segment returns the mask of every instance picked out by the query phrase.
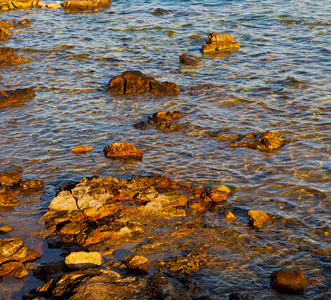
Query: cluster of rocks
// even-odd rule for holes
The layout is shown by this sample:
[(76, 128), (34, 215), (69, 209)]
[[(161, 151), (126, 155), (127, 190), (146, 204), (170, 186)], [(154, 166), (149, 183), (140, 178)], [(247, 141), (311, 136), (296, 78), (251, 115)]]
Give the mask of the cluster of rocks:
[(149, 125), (162, 130), (166, 129), (170, 129), (172, 125), (174, 120), (180, 119), (182, 117), (182, 113), (180, 111), (168, 112), (162, 111), (160, 112), (155, 112), (152, 117), (148, 118), (148, 120), (146, 121), (142, 121), (138, 123), (133, 125), (134, 128), (143, 130), (147, 128)]
[(32, 250), (27, 248), (26, 244), (23, 243), (21, 239), (13, 237), (0, 240), (0, 277), (11, 277), (19, 279), (26, 277), (28, 273), (25, 266), (25, 263), (33, 261), (40, 257), (38, 253)]
[(12, 206), (17, 204), (17, 199), (15, 193), (23, 191), (32, 191), (41, 190), (44, 186), (44, 182), (40, 180), (28, 180), (22, 181), (22, 177), (21, 177), (20, 173), (14, 172), (10, 172), (0, 171), (0, 206)]

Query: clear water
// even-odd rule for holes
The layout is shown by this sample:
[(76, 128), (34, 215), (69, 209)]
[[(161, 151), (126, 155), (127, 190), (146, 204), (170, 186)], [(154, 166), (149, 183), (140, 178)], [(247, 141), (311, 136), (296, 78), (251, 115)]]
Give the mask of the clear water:
[[(37, 9), (0, 12), (0, 19), (9, 21), (29, 18), (34, 24), (14, 31), (11, 40), (2, 44), (13, 49), (19, 56), (29, 58), (30, 63), (0, 68), (0, 89), (36, 88), (36, 97), (19, 106), (0, 109), (0, 170), (23, 169), (23, 179), (43, 179), (46, 185), (42, 193), (19, 196), (20, 205), (0, 212), (0, 223), (14, 226), (14, 231), (2, 237), (20, 236), (31, 248), (44, 253), (38, 263), (59, 259), (57, 251), (48, 249), (42, 239), (31, 233), (44, 229), (39, 220), (61, 184), (94, 174), (124, 177), (159, 173), (181, 182), (209, 187), (228, 186), (232, 189), (226, 205), (238, 218), (238, 223), (227, 224), (221, 211), (207, 213), (204, 220), (222, 236), (228, 231), (242, 238), (238, 245), (215, 247), (211, 252), (225, 261), (214, 268), (206, 266), (194, 276), (200, 283), (218, 299), (227, 299), (230, 292), (241, 291), (262, 299), (310, 299), (326, 294), (331, 284), (330, 264), (331, 250), (330, 210), (331, 174), (330, 152), (331, 130), (330, 106), (331, 100), (331, 7), (329, 1), (251, 1), (245, 0), (235, 1), (152, 0), (148, 1), (114, 1), (109, 9), (83, 13), (67, 13), (60, 9)], [(141, 71), (161, 81), (176, 82), (182, 90), (179, 96), (116, 96), (102, 92), (110, 79), (128, 69)], [(297, 296), (281, 296), (270, 288), (270, 273), (281, 268), (300, 268), (308, 277), (309, 285), (305, 294)], [(263, 153), (255, 150), (227, 147), (236, 135), (271, 130), (289, 140), (284, 147), (272, 153)], [(185, 116), (178, 122), (186, 126), (174, 132), (161, 132), (154, 129), (139, 131), (131, 126), (160, 110), (181, 110)], [(103, 147), (122, 140), (132, 143), (145, 152), (143, 161), (135, 163), (114, 162), (104, 157)], [(200, 49), (209, 33), (214, 31), (231, 33), (240, 44), (240, 51), (202, 55)], [(20, 299), (23, 293), (42, 284), (31, 275), (23, 280), (5, 279), (0, 285), (0, 299)], [(247, 211), (251, 209), (262, 210), (276, 218), (273, 225), (260, 232), (248, 227)], [(192, 67), (180, 65), (178, 57), (184, 53), (200, 56), (204, 65)], [(69, 150), (78, 145), (93, 145), (93, 151), (84, 155), (74, 155)], [(154, 8), (165, 8), (169, 13), (158, 17), (152, 14)], [(195, 90), (189, 88), (208, 84), (216, 86)], [(190, 35), (200, 35), (203, 39), (189, 39)]]

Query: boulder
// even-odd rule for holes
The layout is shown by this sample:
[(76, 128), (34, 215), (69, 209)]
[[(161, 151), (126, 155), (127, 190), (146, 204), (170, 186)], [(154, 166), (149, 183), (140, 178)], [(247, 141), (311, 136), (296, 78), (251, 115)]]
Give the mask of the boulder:
[(114, 159), (121, 159), (128, 160), (126, 159), (142, 160), (143, 156), (143, 152), (139, 150), (134, 146), (133, 145), (126, 142), (121, 142), (123, 143), (115, 143), (105, 147), (104, 150), (104, 155), (109, 158)]
[(177, 85), (173, 83), (169, 82), (163, 82), (161, 83), (157, 81), (152, 77), (149, 77), (139, 71), (126, 71), (117, 76), (112, 78), (109, 83), (106, 89), (107, 92), (112, 92), (123, 95), (136, 94), (148, 93), (152, 94), (175, 95), (179, 93), (180, 91)]
[(48, 207), (49, 210), (62, 211), (68, 211), (77, 210), (78, 208), (76, 201), (76, 200), (72, 195), (70, 191), (60, 191), (57, 196), (53, 199)]
[(145, 130), (148, 125), (152, 125), (158, 129), (169, 129), (173, 123), (173, 121), (178, 119), (182, 117), (182, 116), (181, 112), (177, 111), (171, 112), (166, 112), (163, 111), (159, 112), (155, 112), (152, 117), (149, 118), (147, 122), (142, 121), (138, 123), (133, 125), (134, 128)]
[(255, 210), (251, 210), (249, 211), (248, 212), (249, 224), (253, 227), (258, 229), (262, 228), (268, 224), (272, 223), (271, 222), (271, 219), (267, 214), (262, 211)]
[(71, 150), (72, 153), (77, 154), (83, 154), (89, 152), (93, 150), (93, 146), (92, 145), (88, 146), (84, 146), (78, 145), (80, 146), (77, 146), (72, 149)]
[(233, 42), (235, 39), (231, 34), (225, 33), (218, 34), (217, 32), (213, 32), (208, 36), (205, 46), (204, 44), (201, 50), (203, 53), (210, 52), (221, 51), (235, 49), (239, 49), (239, 43), (237, 42)]
[(235, 142), (230, 144), (229, 147), (244, 147), (248, 148), (262, 151), (267, 152), (271, 152), (281, 147), (285, 144), (285, 140), (282, 137), (275, 134), (269, 131), (267, 131), (263, 133), (251, 133), (241, 137), (240, 141), (239, 142)]
[(125, 262), (127, 267), (132, 270), (142, 272), (147, 272), (150, 266), (150, 260), (145, 257), (141, 255), (129, 255), (125, 257)]
[(73, 252), (65, 258), (65, 263), (69, 268), (82, 270), (96, 267), (101, 265), (102, 263), (102, 257), (100, 253), (98, 252), (88, 252), (80, 251), (78, 252)]
[(19, 185), (18, 184), (22, 179), (20, 173), (12, 172), (8, 172), (0, 171), (0, 185), (6, 185), (10, 187), (15, 186)]
[(307, 281), (305, 274), (301, 271), (297, 270), (296, 271), (286, 270), (280, 270), (278, 271), (274, 271), (271, 275), (271, 284), (276, 290), (280, 292), (294, 294), (301, 293), (306, 289), (308, 284)]
[(3, 10), (22, 9), (27, 9), (35, 7), (38, 4), (39, 0), (33, 0), (35, 1), (29, 0), (10, 0), (12, 1), (4, 0), (0, 0), (0, 11)]
[(21, 58), (18, 57), (11, 48), (2, 47), (1, 49), (0, 47), (0, 66), (3, 65), (10, 66), (17, 65), (17, 64), (29, 62), (29, 59)]
[(101, 8), (105, 8), (109, 7), (109, 6), (112, 1), (110, 0), (65, 0), (63, 4), (63, 8), (66, 10), (91, 10)]

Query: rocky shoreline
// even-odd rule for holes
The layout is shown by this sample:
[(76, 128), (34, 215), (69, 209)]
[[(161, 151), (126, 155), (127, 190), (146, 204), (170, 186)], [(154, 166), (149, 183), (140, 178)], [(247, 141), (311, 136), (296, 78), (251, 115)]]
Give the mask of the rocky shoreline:
[[(33, 275), (45, 283), (24, 296), (23, 299), (189, 299), (201, 300), (217, 299), (190, 276), (206, 265), (217, 265), (221, 260), (210, 251), (215, 244), (236, 243), (237, 241), (219, 237), (214, 228), (207, 228), (203, 218), (207, 211), (222, 207), (225, 222), (239, 222), (229, 206), (223, 207), (231, 190), (225, 186), (210, 188), (187, 186), (162, 175), (140, 176), (124, 179), (94, 175), (89, 178), (82, 178), (80, 182), (59, 187), (60, 191), (50, 203), (46, 214), (42, 217), (46, 230), (38, 234), (47, 240), (48, 247), (61, 249), (63, 261), (37, 265), (32, 268)], [(152, 76), (134, 70), (124, 72), (112, 78), (103, 92), (124, 95), (148, 94), (157, 95), (177, 95), (182, 91), (175, 83), (158, 81)], [(11, 237), (0, 240), (0, 277), (25, 278), (28, 274), (25, 263), (37, 260), (41, 255), (27, 247), (20, 238)], [(22, 180), (20, 173), (0, 171), (0, 207), (8, 207), (18, 205), (15, 194), (24, 191), (32, 192), (43, 189), (45, 183), (40, 180)], [(271, 153), (286, 145), (288, 139), (269, 131), (233, 135), (229, 148), (243, 147), (264, 152)], [(304, 273), (298, 270), (278, 270), (269, 275), (271, 288), (285, 294), (302, 294), (307, 289), (308, 281)], [(136, 130), (147, 130), (151, 128), (168, 132), (181, 128), (180, 122), (186, 113), (179, 111), (168, 112), (163, 111), (155, 113), (146, 120), (133, 125)], [(239, 44), (230, 33), (210, 33), (201, 49), (202, 53), (239, 50)], [(104, 155), (110, 159), (131, 161), (143, 160), (144, 152), (124, 141), (105, 146)], [(0, 109), (8, 109), (36, 96), (33, 88), (11, 90), (0, 90)], [(108, 0), (68, 0), (57, 6), (67, 10), (80, 10), (106, 8), (112, 3)], [(248, 226), (257, 231), (273, 224), (274, 217), (262, 211), (248, 210)], [(0, 67), (28, 63), (28, 59), (18, 57), (11, 48), (0, 47)], [(42, 7), (55, 8), (40, 1), (1, 1), (0, 10)], [(28, 19), (16, 23), (0, 22), (0, 41), (10, 40), (10, 31), (17, 26), (31, 25)], [(187, 54), (179, 56), (179, 63), (196, 67), (204, 62), (201, 58)], [(137, 244), (123, 260), (116, 260), (113, 255), (125, 243)], [(93, 151), (93, 146), (78, 146), (70, 150), (77, 155)], [(255, 299), (250, 295), (235, 291), (228, 297), (232, 299)], [(5, 225), (0, 228), (0, 234), (7, 234), (12, 230)], [(199, 243), (196, 236), (203, 237), (204, 241)], [(164, 228), (170, 231), (162, 235)], [(163, 256), (159, 253), (172, 254)]]

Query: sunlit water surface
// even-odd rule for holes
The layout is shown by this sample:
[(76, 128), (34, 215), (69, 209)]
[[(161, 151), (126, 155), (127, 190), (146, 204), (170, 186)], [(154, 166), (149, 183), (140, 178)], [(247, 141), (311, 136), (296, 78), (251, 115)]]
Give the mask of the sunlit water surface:
[[(229, 186), (231, 190), (226, 207), (238, 217), (238, 222), (227, 224), (222, 209), (205, 213), (206, 228), (215, 228), (221, 237), (228, 232), (242, 239), (238, 247), (215, 247), (213, 254), (225, 260), (218, 268), (207, 266), (193, 276), (206, 289), (219, 299), (228, 299), (230, 292), (239, 291), (252, 295), (259, 299), (312, 299), (326, 294), (331, 283), (330, 264), (331, 253), (330, 208), (331, 173), (330, 154), (331, 129), (330, 106), (331, 34), (331, 9), (329, 1), (249, 1), (140, 0), (134, 1), (114, 1), (109, 9), (83, 13), (67, 13), (60, 9), (34, 9), (0, 13), (0, 19), (9, 21), (29, 18), (34, 24), (13, 31), (11, 40), (2, 44), (13, 49), (19, 56), (31, 59), (30, 63), (0, 68), (0, 89), (35, 87), (36, 97), (18, 106), (0, 110), (0, 170), (21, 170), (23, 179), (43, 179), (46, 185), (43, 192), (17, 196), (21, 204), (13, 208), (0, 210), (0, 223), (14, 226), (14, 231), (1, 237), (18, 236), (31, 248), (43, 253), (38, 263), (60, 260), (57, 250), (50, 250), (42, 239), (30, 232), (45, 230), (39, 219), (45, 213), (61, 184), (95, 174), (130, 178), (134, 175), (162, 174), (184, 183), (208, 187)], [(116, 96), (103, 92), (110, 78), (128, 70), (139, 70), (160, 80), (178, 83), (182, 92), (177, 96), (156, 96), (150, 95)], [(237, 135), (268, 130), (282, 135), (289, 143), (273, 153), (263, 153), (256, 150), (227, 147)], [(308, 289), (302, 296), (281, 295), (270, 288), (270, 273), (281, 268), (301, 269), (309, 279)], [(162, 110), (169, 111), (180, 110), (185, 116), (177, 122), (185, 126), (175, 131), (162, 132), (155, 129), (139, 130), (131, 126)], [(134, 163), (116, 162), (103, 157), (103, 148), (113, 142), (130, 142), (145, 152), (143, 161)], [(201, 55), (200, 50), (210, 32), (231, 33), (240, 44), (240, 51)], [(21, 299), (22, 294), (40, 285), (40, 281), (31, 276), (23, 280), (5, 279), (0, 285), (0, 299)], [(258, 232), (248, 226), (247, 211), (251, 209), (261, 210), (275, 217), (274, 224)], [(192, 67), (180, 65), (178, 57), (184, 53), (200, 56), (204, 65)], [(93, 151), (84, 155), (75, 155), (69, 150), (78, 145), (93, 145)], [(163, 15), (151, 14), (156, 7), (169, 12)], [(193, 91), (191, 87), (214, 85)], [(190, 39), (190, 35), (200, 35), (203, 39)]]

